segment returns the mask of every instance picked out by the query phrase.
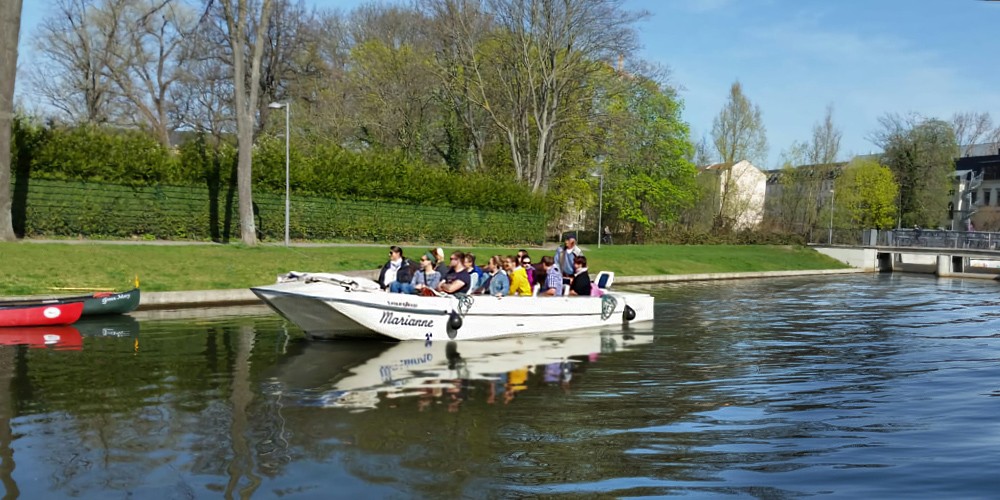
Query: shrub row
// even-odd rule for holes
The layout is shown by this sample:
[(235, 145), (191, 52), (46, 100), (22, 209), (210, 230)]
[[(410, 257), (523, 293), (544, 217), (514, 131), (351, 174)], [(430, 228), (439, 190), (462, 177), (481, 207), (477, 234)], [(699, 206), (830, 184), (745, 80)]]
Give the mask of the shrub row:
[[(35, 179), (29, 183), (26, 216), (26, 237), (80, 236), (99, 238), (212, 239), (239, 238), (238, 199), (228, 191), (218, 192), (213, 201), (208, 188), (167, 186), (139, 187), (114, 184)], [(545, 220), (541, 214), (529, 212), (502, 212), (463, 208), (436, 207), (376, 201), (296, 196), (292, 198), (289, 229), (293, 239), (326, 240), (335, 239), (384, 241), (441, 241), (501, 244), (540, 243), (544, 237)], [(284, 236), (284, 196), (268, 193), (255, 194), (255, 215), (260, 237), (266, 241), (282, 240)]]
[[(20, 162), (31, 164), (29, 169), (20, 169), (18, 173), (39, 179), (111, 183), (137, 187), (152, 187), (161, 185), (206, 186), (221, 190), (235, 176), (236, 149), (231, 142), (217, 142), (202, 134), (186, 134), (178, 151), (164, 147), (144, 131), (85, 125), (70, 127), (37, 124), (21, 115), (15, 118), (13, 152)], [(544, 208), (543, 200), (510, 176), (451, 171), (443, 165), (428, 164), (393, 151), (352, 151), (315, 137), (296, 137), (292, 143), (289, 173), (291, 191), (297, 196), (337, 197), (391, 201), (406, 204), (446, 207), (468, 207), (485, 210), (541, 212)], [(258, 192), (285, 193), (285, 140), (262, 134), (254, 144), (253, 187)]]
[[(800, 234), (776, 232), (765, 230), (753, 230), (708, 232), (690, 229), (680, 226), (674, 226), (651, 236), (649, 243), (657, 243), (687, 245), (710, 245), (719, 244), (742, 245), (802, 245), (806, 244), (805, 238)], [(626, 239), (622, 239), (623, 244)]]

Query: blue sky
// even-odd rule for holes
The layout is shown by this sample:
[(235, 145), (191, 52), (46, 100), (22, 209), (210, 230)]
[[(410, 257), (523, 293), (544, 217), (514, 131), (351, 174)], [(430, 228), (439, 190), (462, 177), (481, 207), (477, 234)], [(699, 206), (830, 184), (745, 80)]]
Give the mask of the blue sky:
[[(747, 96), (762, 109), (770, 146), (766, 167), (774, 167), (793, 141), (809, 139), (813, 124), (822, 119), (826, 105), (833, 104), (835, 122), (843, 133), (842, 156), (867, 153), (878, 149), (866, 139), (878, 126), (877, 118), (888, 112), (916, 112), (926, 116), (947, 119), (959, 111), (989, 112), (1000, 121), (1000, 37), (995, 36), (1000, 25), (1000, 3), (965, 0), (626, 0), (627, 8), (648, 10), (651, 16), (638, 25), (643, 58), (671, 69), (671, 84), (681, 88), (686, 117), (696, 139), (711, 132), (712, 120), (725, 102), (730, 84), (739, 79)], [(24, 0), (21, 65), (31, 64), (31, 54), (24, 45), (54, 0)], [(320, 8), (351, 9), (362, 0), (305, 0)]]

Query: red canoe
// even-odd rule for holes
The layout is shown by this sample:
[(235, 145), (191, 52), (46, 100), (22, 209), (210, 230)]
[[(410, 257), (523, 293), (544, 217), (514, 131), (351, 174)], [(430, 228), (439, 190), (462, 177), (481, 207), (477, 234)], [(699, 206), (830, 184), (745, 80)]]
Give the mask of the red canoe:
[(0, 307), (0, 327), (44, 326), (53, 325), (65, 325), (73, 323), (79, 319), (83, 310), (84, 302), (78, 302)]
[(35, 327), (20, 327), (0, 328), (0, 345), (26, 345), (30, 347), (54, 347), (58, 349), (77, 350), (81, 349), (83, 343), (81, 334), (74, 326), (61, 326)]

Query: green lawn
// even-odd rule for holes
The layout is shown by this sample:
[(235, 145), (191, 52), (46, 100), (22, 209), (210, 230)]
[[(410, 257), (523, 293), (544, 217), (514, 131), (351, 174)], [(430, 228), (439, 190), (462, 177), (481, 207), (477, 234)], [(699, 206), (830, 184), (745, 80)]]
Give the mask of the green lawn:
[[(35, 243), (0, 243), (0, 296), (65, 293), (61, 288), (126, 288), (137, 274), (145, 291), (173, 291), (241, 288), (274, 282), (276, 275), (290, 270), (335, 272), (348, 270), (375, 269), (386, 261), (387, 247), (358, 246), (300, 247), (261, 246), (252, 248), (235, 245), (138, 245)], [(779, 246), (687, 246), (652, 245), (648, 246), (623, 246), (585, 247), (591, 271), (610, 270), (620, 275), (646, 275), (844, 268), (843, 264), (807, 248)], [(480, 264), (490, 255), (516, 253), (514, 248), (472, 248)], [(552, 250), (529, 249), (535, 261)], [(425, 248), (406, 249), (406, 255), (415, 259)], [(455, 248), (445, 247), (447, 253)]]

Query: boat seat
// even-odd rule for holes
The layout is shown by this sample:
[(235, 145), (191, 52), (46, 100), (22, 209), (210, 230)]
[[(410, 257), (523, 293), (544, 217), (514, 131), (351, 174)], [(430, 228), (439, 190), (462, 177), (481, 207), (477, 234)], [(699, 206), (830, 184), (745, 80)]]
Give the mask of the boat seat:
[(598, 287), (602, 290), (606, 290), (610, 288), (613, 283), (614, 279), (615, 273), (610, 271), (601, 271), (597, 276), (595, 281)]
[(537, 283), (533, 286), (532, 291), (532, 296), (537, 296), (540, 288), (540, 284)]
[(570, 294), (570, 286), (569, 284), (565, 284), (563, 285), (562, 296), (569, 296)]

